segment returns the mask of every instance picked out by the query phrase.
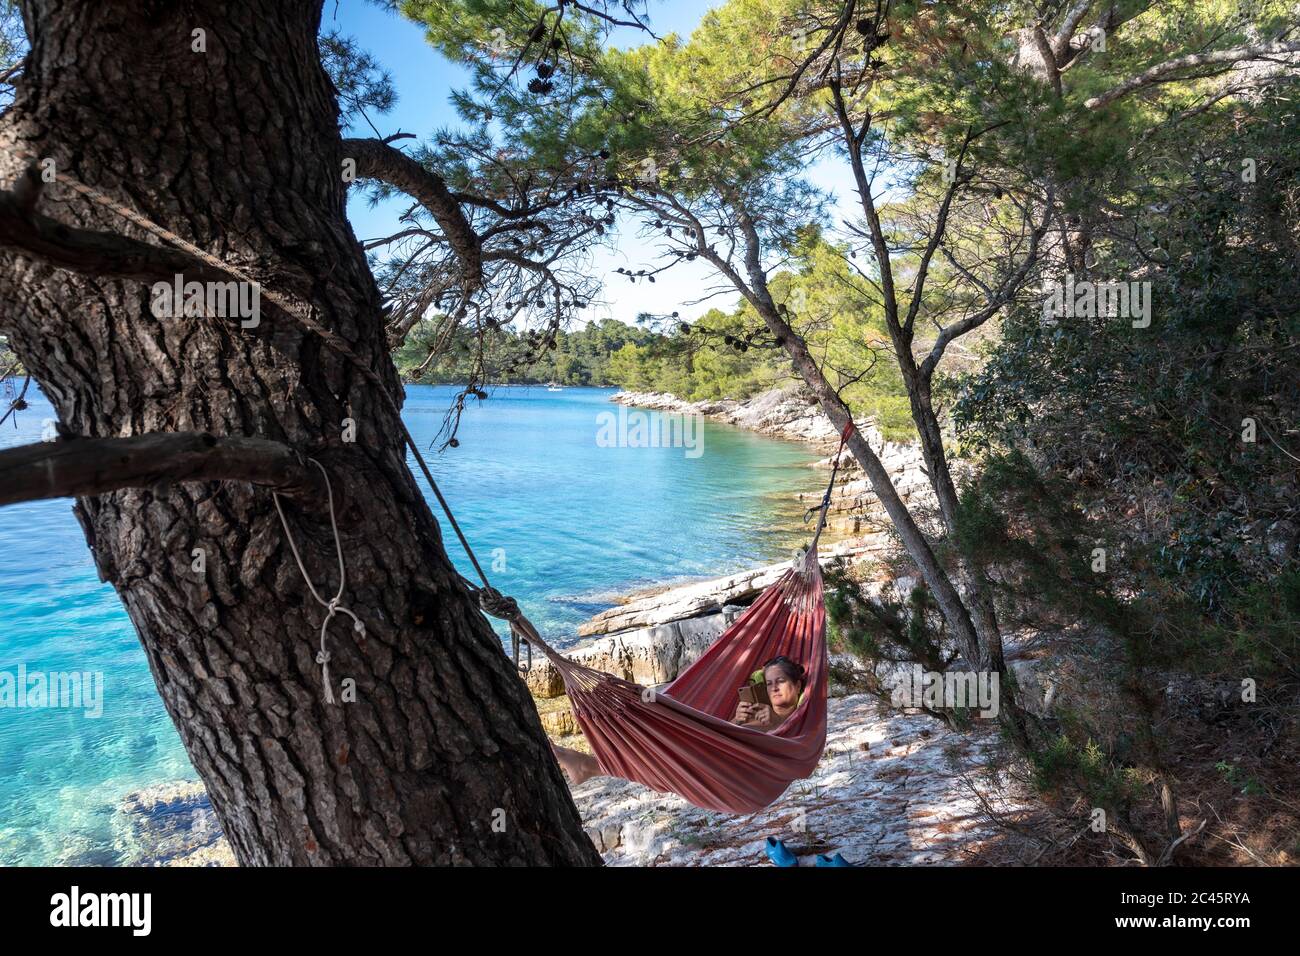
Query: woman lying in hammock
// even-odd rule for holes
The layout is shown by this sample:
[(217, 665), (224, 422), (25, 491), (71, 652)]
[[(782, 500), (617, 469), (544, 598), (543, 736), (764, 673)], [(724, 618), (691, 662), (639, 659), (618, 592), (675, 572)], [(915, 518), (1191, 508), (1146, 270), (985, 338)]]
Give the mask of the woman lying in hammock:
[[(785, 656), (777, 656), (763, 665), (763, 674), (770, 705), (740, 701), (730, 722), (769, 733), (779, 727), (797, 708), (806, 685), (806, 672), (803, 666)], [(602, 774), (594, 755), (552, 744), (552, 749), (573, 786)]]

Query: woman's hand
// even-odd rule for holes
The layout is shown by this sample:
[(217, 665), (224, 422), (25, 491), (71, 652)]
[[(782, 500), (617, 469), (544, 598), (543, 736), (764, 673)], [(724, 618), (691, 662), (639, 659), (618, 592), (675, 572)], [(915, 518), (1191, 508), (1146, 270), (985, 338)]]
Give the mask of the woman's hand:
[(740, 725), (755, 727), (766, 727), (772, 722), (772, 711), (770, 705), (740, 701), (732, 721)]

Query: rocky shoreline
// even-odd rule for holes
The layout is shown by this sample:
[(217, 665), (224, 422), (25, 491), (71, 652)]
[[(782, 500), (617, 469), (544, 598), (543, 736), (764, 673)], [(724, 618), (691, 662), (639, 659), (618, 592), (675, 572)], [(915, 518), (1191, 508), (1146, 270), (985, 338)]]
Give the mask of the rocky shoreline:
[(813, 400), (802, 390), (796, 387), (780, 387), (743, 400), (722, 399), (690, 402), (667, 393), (621, 391), (609, 400), (622, 405), (678, 414), (701, 416), (772, 437), (833, 447), (838, 443), (838, 433)]

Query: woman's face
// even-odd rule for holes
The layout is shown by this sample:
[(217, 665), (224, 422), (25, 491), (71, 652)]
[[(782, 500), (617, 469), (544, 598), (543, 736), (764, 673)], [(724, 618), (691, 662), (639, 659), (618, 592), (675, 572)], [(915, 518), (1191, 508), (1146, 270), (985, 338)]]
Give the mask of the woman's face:
[(791, 680), (779, 666), (770, 666), (764, 672), (768, 696), (773, 706), (779, 709), (788, 709), (797, 705), (800, 689), (799, 684)]

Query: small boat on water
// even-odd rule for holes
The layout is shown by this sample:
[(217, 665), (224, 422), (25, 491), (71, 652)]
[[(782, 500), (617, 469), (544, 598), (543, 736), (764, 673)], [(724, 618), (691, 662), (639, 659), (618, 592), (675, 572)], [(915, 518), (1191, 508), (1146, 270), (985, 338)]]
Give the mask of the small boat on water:
[(563, 391), (563, 387), (558, 385), (553, 381), (548, 383), (547, 390), (553, 392)]

